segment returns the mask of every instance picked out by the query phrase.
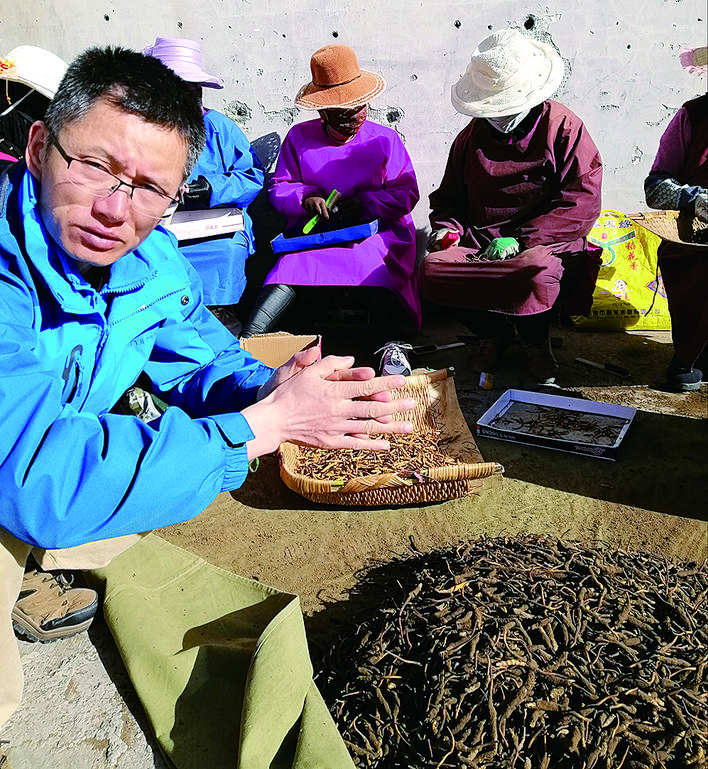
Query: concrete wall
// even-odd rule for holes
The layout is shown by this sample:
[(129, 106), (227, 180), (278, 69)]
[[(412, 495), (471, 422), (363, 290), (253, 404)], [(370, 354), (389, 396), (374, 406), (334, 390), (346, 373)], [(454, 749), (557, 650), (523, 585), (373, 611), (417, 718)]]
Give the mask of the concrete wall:
[(299, 87), (310, 80), (309, 57), (314, 50), (330, 42), (343, 42), (356, 50), (361, 67), (381, 72), (389, 86), (372, 104), (371, 118), (395, 128), (403, 138), (417, 170), (422, 198), (414, 213), (419, 229), (427, 224), (427, 197), (441, 177), (450, 143), (468, 120), (454, 111), (449, 98), (450, 87), (464, 71), (475, 44), (492, 31), (508, 27), (519, 28), (555, 46), (565, 60), (567, 76), (556, 96), (585, 120), (606, 164), (603, 207), (631, 211), (646, 209), (641, 188), (665, 126), (681, 103), (705, 90), (706, 78), (688, 74), (678, 62), (680, 48), (706, 44), (705, 0), (555, 0), (549, 4), (516, 0), (483, 0), (460, 2), (445, 0), (389, 0), (385, 3), (359, 0), (173, 0), (0, 0), (0, 55), (21, 43), (43, 46), (68, 60), (89, 45), (111, 43), (141, 49), (158, 35), (186, 37), (201, 40), (205, 69), (225, 79), (224, 91), (205, 91), (205, 103), (237, 120), (265, 163), (272, 166), (281, 140), (292, 124), (314, 115), (293, 107), (293, 98)]

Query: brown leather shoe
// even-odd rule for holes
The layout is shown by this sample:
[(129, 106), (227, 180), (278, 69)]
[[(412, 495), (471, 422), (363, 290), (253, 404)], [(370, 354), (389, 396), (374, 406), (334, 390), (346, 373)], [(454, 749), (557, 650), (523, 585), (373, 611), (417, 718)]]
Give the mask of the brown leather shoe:
[(45, 642), (71, 636), (88, 629), (96, 613), (98, 606), (98, 597), (96, 592), (87, 588), (74, 588), (64, 576), (36, 570), (25, 572), (20, 593), (11, 615), (16, 632), (31, 640)]
[(559, 366), (552, 352), (551, 348), (550, 337), (545, 342), (539, 345), (525, 345), (524, 349), (530, 373), (537, 382), (543, 384), (549, 384), (553, 382), (559, 370)]
[(473, 355), (471, 363), (473, 369), (482, 372), (489, 372), (493, 371), (498, 367), (504, 352), (512, 341), (507, 337), (497, 336), (481, 340), (477, 352)]

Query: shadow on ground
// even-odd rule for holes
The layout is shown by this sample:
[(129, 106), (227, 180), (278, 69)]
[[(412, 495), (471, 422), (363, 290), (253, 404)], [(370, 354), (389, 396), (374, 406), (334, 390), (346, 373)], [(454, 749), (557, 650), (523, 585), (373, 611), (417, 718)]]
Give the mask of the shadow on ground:
[[(487, 390), (479, 386), (479, 373), (471, 369), (471, 357), (477, 345), (468, 332), (439, 309), (426, 317), (425, 331), (409, 341), (414, 345), (445, 344), (464, 338), (466, 346), (411, 358), (412, 365), (424, 368), (454, 367), (457, 398), (471, 432), (475, 434), (477, 420), (510, 388), (556, 394), (632, 407), (637, 412), (614, 461), (480, 437), (477, 442), (484, 458), (504, 464), (506, 477), (585, 497), (700, 520), (708, 520), (708, 475), (704, 461), (708, 453), (708, 386), (704, 383), (699, 391), (686, 394), (668, 393), (663, 383), (663, 373), (672, 356), (670, 332), (579, 332), (567, 326), (553, 328), (554, 352), (562, 367), (555, 388), (541, 388), (529, 378), (520, 344), (514, 344), (508, 351), (504, 365), (494, 375), (494, 388)], [(276, 458), (264, 457), (257, 476), (253, 476), (231, 496), (250, 508), (302, 510), (313, 506), (328, 511), (336, 508), (309, 502), (286, 488), (279, 478)], [(323, 337), (323, 354), (354, 354), (359, 364), (377, 366), (377, 355), (369, 337), (342, 329)], [(625, 367), (630, 373), (625, 378), (587, 365), (576, 358)]]

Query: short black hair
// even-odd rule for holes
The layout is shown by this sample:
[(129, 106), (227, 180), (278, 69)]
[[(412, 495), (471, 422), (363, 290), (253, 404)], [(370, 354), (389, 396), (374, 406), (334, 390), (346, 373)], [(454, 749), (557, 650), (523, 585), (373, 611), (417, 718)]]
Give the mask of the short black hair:
[(182, 79), (159, 60), (122, 47), (109, 46), (88, 48), (70, 64), (47, 110), (44, 121), (52, 134), (57, 136), (62, 128), (86, 115), (98, 99), (104, 99), (121, 110), (138, 116), (151, 123), (176, 130), (184, 139), (188, 148), (185, 179), (189, 176), (205, 144), (205, 132), (201, 104)]

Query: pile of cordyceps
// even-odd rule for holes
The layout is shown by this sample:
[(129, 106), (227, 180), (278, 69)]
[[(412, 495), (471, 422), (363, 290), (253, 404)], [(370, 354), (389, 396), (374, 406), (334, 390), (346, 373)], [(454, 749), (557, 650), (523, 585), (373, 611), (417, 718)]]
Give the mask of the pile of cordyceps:
[(375, 452), (367, 450), (345, 449), (328, 449), (304, 446), (300, 448), (298, 465), (295, 471), (304, 476), (321, 480), (335, 480), (344, 481), (372, 474), (397, 473), (403, 475), (423, 472), (427, 468), (457, 463), (439, 444), (440, 431), (431, 427), (427, 429), (419, 429), (412, 433), (385, 435), (391, 447), (387, 452)]
[(312, 647), (317, 683), (358, 767), (532, 769), (645, 769), (705, 769), (708, 746), (708, 577), (706, 564), (671, 562), (660, 556), (535, 536), (482, 539), (451, 550), (412, 554), (368, 569), (358, 578), (339, 637)]

